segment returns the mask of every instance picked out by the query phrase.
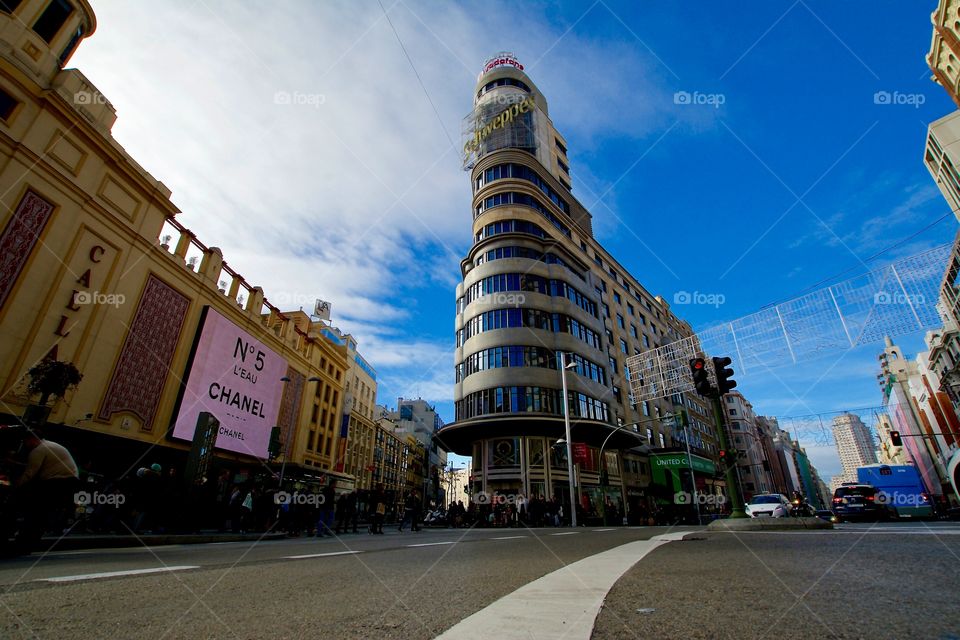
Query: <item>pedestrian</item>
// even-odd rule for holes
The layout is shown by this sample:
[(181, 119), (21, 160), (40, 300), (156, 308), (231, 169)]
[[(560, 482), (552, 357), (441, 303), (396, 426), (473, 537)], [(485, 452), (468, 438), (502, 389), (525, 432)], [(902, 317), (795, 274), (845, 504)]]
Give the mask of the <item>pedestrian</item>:
[(329, 477), (327, 482), (321, 492), (321, 496), (319, 512), (316, 529), (316, 537), (329, 536), (334, 537), (333, 527), (336, 502), (336, 480)]
[(382, 528), (386, 512), (386, 497), (383, 485), (382, 483), (378, 483), (375, 490), (370, 497), (369, 510), (371, 521), (369, 532), (372, 534), (383, 534)]
[(404, 514), (398, 529), (402, 533), (404, 525), (409, 520), (411, 523), (411, 531), (420, 531), (419, 521), (421, 516), (420, 511), (420, 501), (417, 492), (414, 490), (409, 492), (406, 498), (404, 506)]
[(24, 528), (25, 540), (38, 540), (48, 526), (58, 534), (62, 535), (68, 511), (75, 511), (74, 494), (79, 485), (79, 470), (69, 451), (60, 444), (40, 438), (37, 433), (30, 431), (25, 437), (23, 443), (28, 452), (25, 467), (17, 481), (17, 490), (27, 516)]
[(347, 506), (349, 498), (349, 494), (345, 492), (340, 495), (336, 500), (335, 515), (335, 525), (334, 529), (336, 534), (346, 533), (348, 526), (348, 517)]
[(348, 498), (347, 507), (348, 521), (352, 528), (352, 533), (358, 533), (358, 521), (359, 515), (358, 502), (359, 498), (357, 490), (350, 491)]

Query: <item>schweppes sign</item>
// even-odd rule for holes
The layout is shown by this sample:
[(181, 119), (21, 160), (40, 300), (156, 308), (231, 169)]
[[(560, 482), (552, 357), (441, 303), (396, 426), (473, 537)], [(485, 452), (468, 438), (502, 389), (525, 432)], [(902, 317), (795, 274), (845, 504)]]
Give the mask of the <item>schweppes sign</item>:
[(535, 107), (534, 96), (530, 96), (521, 102), (509, 106), (495, 116), (482, 126), (478, 126), (473, 136), (465, 144), (463, 149), (464, 153), (468, 156), (478, 150), (482, 142), (495, 131), (505, 127), (511, 123), (522, 114), (532, 111)]

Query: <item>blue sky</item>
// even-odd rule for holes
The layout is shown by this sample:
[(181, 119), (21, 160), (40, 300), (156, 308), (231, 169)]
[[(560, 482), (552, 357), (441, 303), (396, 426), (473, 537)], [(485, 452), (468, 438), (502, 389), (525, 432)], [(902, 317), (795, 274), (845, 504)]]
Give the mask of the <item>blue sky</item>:
[[(454, 289), (471, 231), (469, 176), (461, 171), (455, 148), (483, 59), (500, 50), (514, 51), (549, 101), (551, 118), (568, 140), (575, 194), (593, 212), (596, 236), (650, 291), (671, 301), (677, 291), (721, 294), (725, 304), (673, 307), (698, 329), (735, 319), (849, 269), (842, 279), (952, 239), (956, 224), (953, 215), (873, 262), (866, 258), (922, 229), (949, 211), (921, 162), (927, 123), (954, 110), (944, 91), (930, 81), (924, 58), (930, 43), (932, 1), (870, 3), (803, 2), (617, 3), (517, 2), (452, 3), (382, 2), (426, 86), (439, 120), (376, 2), (187, 3), (176, 0), (161, 4), (95, 1), (99, 29), (71, 60), (119, 110), (114, 135), (143, 166), (172, 189), (181, 220), (207, 244), (221, 247), (228, 262), (283, 308), (309, 307), (316, 296), (332, 301), (335, 322), (358, 337), (362, 352), (380, 373), (380, 402), (395, 406), (396, 396), (425, 397), (452, 421)], [(879, 345), (737, 380), (760, 414), (789, 416), (878, 405), (875, 358)], [(840, 469), (831, 447), (814, 439), (804, 442), (826, 477)], [(886, 92), (913, 104), (875, 104), (875, 93)], [(915, 336), (900, 340), (911, 354), (923, 343)], [(708, 104), (677, 104), (678, 91)], [(285, 104), (278, 93), (303, 97)]]

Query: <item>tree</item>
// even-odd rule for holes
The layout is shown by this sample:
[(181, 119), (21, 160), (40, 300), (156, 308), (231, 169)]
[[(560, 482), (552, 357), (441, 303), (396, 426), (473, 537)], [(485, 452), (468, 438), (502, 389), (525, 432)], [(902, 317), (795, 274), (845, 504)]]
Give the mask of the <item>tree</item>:
[(40, 394), (40, 405), (45, 407), (51, 395), (56, 398), (63, 397), (68, 389), (75, 387), (79, 384), (83, 376), (74, 364), (50, 359), (45, 359), (30, 369), (27, 374), (30, 379), (28, 386), (28, 391), (31, 395)]

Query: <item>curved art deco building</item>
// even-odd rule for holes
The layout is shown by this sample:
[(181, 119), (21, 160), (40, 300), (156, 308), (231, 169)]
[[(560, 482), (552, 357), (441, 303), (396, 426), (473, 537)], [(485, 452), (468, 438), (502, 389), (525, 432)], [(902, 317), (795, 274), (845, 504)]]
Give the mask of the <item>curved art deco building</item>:
[[(640, 422), (648, 415), (650, 424), (615, 432), (604, 451), (613, 501), (627, 501), (628, 480), (622, 452), (641, 444), (637, 436), (655, 428), (648, 440), (665, 447), (655, 415), (671, 407), (631, 406), (624, 376), (625, 357), (656, 346), (687, 326), (675, 319), (662, 299), (651, 296), (593, 239), (590, 213), (572, 196), (566, 145), (549, 118), (547, 101), (511, 54), (499, 54), (488, 62), (476, 85), (474, 109), (463, 121), (464, 168), (470, 170), (472, 189), (473, 244), (461, 264), (462, 282), (456, 290), (455, 421), (437, 434), (442, 444), (459, 454), (472, 456), (471, 489), (476, 492), (555, 496), (565, 501), (569, 495), (565, 445), (556, 443), (564, 434), (562, 383), (557, 354), (562, 352), (575, 367), (566, 372), (573, 442), (578, 443), (581, 501), (601, 501), (599, 447), (619, 422)], [(642, 456), (627, 456), (629, 470), (641, 475)]]

